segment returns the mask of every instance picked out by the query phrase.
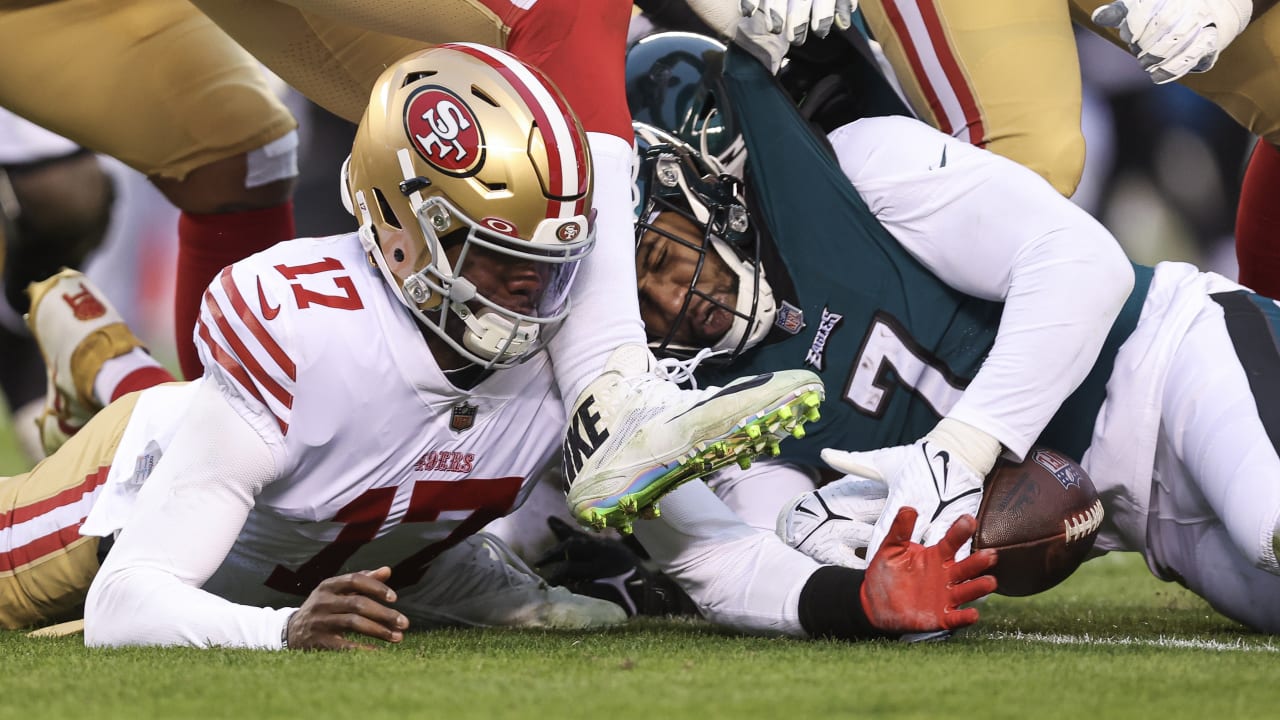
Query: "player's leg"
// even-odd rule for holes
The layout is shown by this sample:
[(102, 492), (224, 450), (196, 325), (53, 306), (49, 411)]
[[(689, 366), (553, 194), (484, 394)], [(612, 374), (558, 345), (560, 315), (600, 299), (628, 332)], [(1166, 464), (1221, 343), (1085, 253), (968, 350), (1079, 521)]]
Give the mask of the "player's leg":
[(1153, 573), (1161, 579), (1175, 581), (1204, 598), (1219, 612), (1256, 630), (1273, 633), (1280, 632), (1280, 576), (1259, 569), (1240, 552), (1227, 529), (1218, 519), (1199, 492), (1187, 468), (1170, 450), (1168, 443), (1161, 442), (1157, 449), (1157, 465), (1160, 469), (1161, 482), (1154, 488), (1147, 531), (1146, 559)]
[(1251, 154), (1242, 183), (1235, 227), (1236, 250), (1240, 282), (1268, 296), (1280, 296), (1280, 149), (1271, 141), (1259, 139)]
[(949, 134), (1020, 162), (1046, 178), (1062, 194), (1071, 196), (1082, 172), (1086, 148), (1080, 127), (1081, 103), (1080, 71), (1067, 2), (1052, 0), (863, 0), (859, 5), (875, 38), (880, 42), (915, 111), (922, 119)]
[(1280, 149), (1280, 66), (1275, 59), (1280, 43), (1280, 7), (1272, 6), (1248, 26), (1223, 53), (1215, 67), (1207, 73), (1187, 75), (1181, 82), (1216, 103), (1261, 139), (1252, 154), (1242, 183), (1235, 230), (1240, 282), (1270, 297), (1280, 296)]
[[(1181, 519), (1214, 519), (1221, 524), (1243, 560), (1257, 569), (1280, 575), (1280, 565), (1277, 561), (1277, 534), (1280, 512), (1280, 349), (1274, 339), (1280, 326), (1280, 308), (1271, 300), (1243, 290), (1214, 294), (1182, 339), (1171, 362), (1161, 401), (1161, 453), (1157, 454), (1156, 493), (1168, 496), (1159, 511)], [(1177, 463), (1162, 459), (1167, 456), (1176, 459)]]
[(755, 464), (748, 470), (729, 469), (706, 480), (706, 484), (733, 512), (750, 526), (772, 532), (778, 528), (780, 512), (800, 495), (814, 491), (821, 481), (817, 470), (802, 466), (776, 462)]
[(173, 380), (172, 375), (147, 354), (141, 343), (106, 299), (80, 272), (64, 270), (29, 287), (30, 305), (27, 321), (44, 357), (48, 380), (45, 413), (37, 420), (46, 453), (52, 454), (102, 408), (125, 394)]
[[(424, 42), (381, 33), (306, 11), (307, 1), (291, 4), (269, 0), (191, 0), (193, 4), (243, 47), (275, 73), (314, 102), (353, 123), (358, 123), (368, 103), (369, 92), (383, 69), (413, 51), (427, 46)], [(459, 4), (459, 0), (449, 0), (426, 7), (414, 2), (412, 8), (399, 8), (409, 15), (428, 18), (437, 17), (437, 4), (447, 6)], [(363, 3), (372, 8), (382, 7), (384, 3)]]
[(113, 183), (93, 154), (69, 141), (0, 108), (0, 214), (11, 229), (5, 253), (4, 273), (5, 299), (17, 314), (25, 313), (27, 308), (26, 285), (57, 272), (62, 267), (80, 267), (89, 253), (101, 244), (109, 221), (114, 194)]
[(255, 62), (192, 6), (160, 0), (123, 0), (111, 3), (67, 0), (16, 10), (0, 10), (0, 66), (45, 68), (43, 73), (9, 73), (0, 78), (0, 102), (19, 114), (85, 146), (114, 156), (147, 175), (181, 211), (175, 318), (179, 351), (186, 374), (198, 375), (201, 370), (190, 338), (204, 288), (221, 267), (293, 235), (289, 193), (296, 171), (294, 123), (284, 106), (273, 96)]
[(30, 422), (43, 404), (44, 370), (39, 351), (20, 317), (27, 309), (26, 285), (56, 272), (61, 266), (80, 267), (89, 253), (102, 243), (110, 215), (114, 193), (112, 181), (92, 154), (69, 141), (0, 108), (0, 225), (8, 239), (2, 248), (4, 299), (0, 304), (0, 387), (13, 413), (21, 444), (34, 461), (44, 456), (37, 442), (31, 442)]
[(80, 536), (79, 528), (105, 482), (117, 446), (138, 397), (133, 394), (109, 406), (88, 423), (84, 431), (28, 473), (0, 480), (0, 628), (11, 629), (61, 620), (76, 616), (109, 545), (97, 538)]
[(627, 616), (621, 606), (608, 601), (572, 593), (562, 587), (549, 585), (539, 577), (497, 537), (483, 532), (468, 537), (433, 560), (422, 579), (412, 587), (401, 589), (396, 607), (406, 615), (416, 630), (443, 626), (532, 627), (566, 629), (584, 629), (610, 626), (624, 622)]

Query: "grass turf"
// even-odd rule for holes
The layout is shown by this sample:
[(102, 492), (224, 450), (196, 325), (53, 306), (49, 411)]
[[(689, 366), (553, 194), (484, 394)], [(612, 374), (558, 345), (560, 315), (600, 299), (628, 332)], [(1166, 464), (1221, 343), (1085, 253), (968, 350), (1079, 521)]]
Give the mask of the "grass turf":
[[(594, 633), (482, 630), (454, 630), (410, 635), (403, 644), (366, 653), (316, 654), (177, 649), (87, 650), (78, 636), (51, 640), (0, 631), (0, 718), (330, 718), (436, 717), (460, 720), (475, 718), (880, 718), (1141, 718), (1270, 717), (1279, 705), (1280, 644), (1219, 617), (1190, 592), (1152, 579), (1138, 557), (1109, 556), (1089, 563), (1059, 588), (1029, 599), (993, 598), (982, 606), (983, 623), (949, 641), (926, 644), (810, 642), (732, 636), (695, 621), (645, 619), (611, 631)], [(23, 468), (11, 449), (0, 449), (0, 468)]]

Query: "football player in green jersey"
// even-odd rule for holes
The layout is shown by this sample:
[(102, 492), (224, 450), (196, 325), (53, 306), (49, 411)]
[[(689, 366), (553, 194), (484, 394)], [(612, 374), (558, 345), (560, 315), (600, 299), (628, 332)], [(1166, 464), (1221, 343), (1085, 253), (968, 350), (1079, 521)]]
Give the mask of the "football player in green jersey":
[[(1276, 537), (1280, 511), (1280, 407), (1275, 390), (1280, 388), (1280, 306), (1223, 277), (1178, 262), (1146, 267), (1130, 264), (1107, 231), (1027, 169), (902, 117), (865, 118), (819, 137), (758, 63), (734, 48), (717, 76), (703, 78), (704, 122), (682, 129), (694, 144), (709, 130), (741, 136), (746, 152), (744, 179), (722, 173), (715, 160), (657, 128), (639, 126), (637, 265), (642, 312), (654, 348), (679, 357), (713, 353), (697, 371), (698, 381), (807, 364), (820, 373), (830, 391), (823, 419), (761, 474), (773, 481), (790, 475), (802, 486), (822, 460), (848, 477), (795, 500), (777, 520), (785, 539), (827, 562), (854, 557), (852, 544), (873, 556), (899, 506), (920, 510), (913, 536), (931, 544), (956, 516), (979, 507), (983, 478), (1001, 453), (1020, 459), (1035, 442), (1060, 449), (1085, 465), (1107, 508), (1096, 549), (1142, 551), (1156, 576), (1183, 583), (1230, 617), (1260, 630), (1280, 632), (1280, 573)], [(821, 500), (842, 520), (808, 512)], [(742, 486), (755, 470), (721, 482)], [(868, 511), (883, 518), (870, 530)]]

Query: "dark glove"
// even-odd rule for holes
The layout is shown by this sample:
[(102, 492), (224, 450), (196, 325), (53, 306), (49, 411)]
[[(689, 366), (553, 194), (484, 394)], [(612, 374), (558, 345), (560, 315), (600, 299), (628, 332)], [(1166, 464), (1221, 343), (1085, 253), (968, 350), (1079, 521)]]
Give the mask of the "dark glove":
[(643, 559), (620, 541), (583, 532), (556, 517), (550, 517), (547, 524), (559, 542), (535, 562), (534, 569), (550, 584), (563, 586), (573, 592), (613, 602), (620, 606), (631, 616), (697, 615), (696, 606), (676, 583), (658, 571), (647, 567)]

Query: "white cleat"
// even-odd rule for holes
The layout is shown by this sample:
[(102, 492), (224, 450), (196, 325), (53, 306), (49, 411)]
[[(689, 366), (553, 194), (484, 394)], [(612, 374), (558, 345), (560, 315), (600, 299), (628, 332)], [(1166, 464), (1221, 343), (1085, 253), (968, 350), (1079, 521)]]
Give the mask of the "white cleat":
[(413, 624), (537, 628), (572, 630), (600, 628), (624, 623), (628, 618), (622, 607), (612, 602), (573, 593), (562, 587), (549, 585), (537, 575), (496, 536), (482, 532), (471, 536), (433, 560), (426, 576), (417, 584), (421, 592), (400, 598)]
[(740, 378), (721, 388), (681, 390), (675, 381), (691, 376), (692, 366), (674, 361), (656, 361), (647, 347), (631, 343), (614, 351), (604, 371), (578, 398), (562, 450), (566, 476), (570, 482), (568, 500), (572, 513), (581, 523), (595, 528), (616, 527), (628, 532), (634, 519), (657, 516), (657, 499), (683, 483), (706, 475), (733, 462), (746, 469), (756, 457), (778, 455), (783, 438), (804, 436), (804, 423), (819, 419), (818, 407), (825, 393), (818, 375), (801, 369)]
[(106, 361), (143, 346), (102, 294), (83, 274), (73, 270), (65, 269), (48, 279), (31, 284), (27, 289), (31, 301), (26, 320), (39, 346), (45, 363), (48, 382), (45, 409), (36, 421), (46, 454), (51, 455), (89, 420), (103, 406), (94, 398), (93, 385), (99, 371)]

